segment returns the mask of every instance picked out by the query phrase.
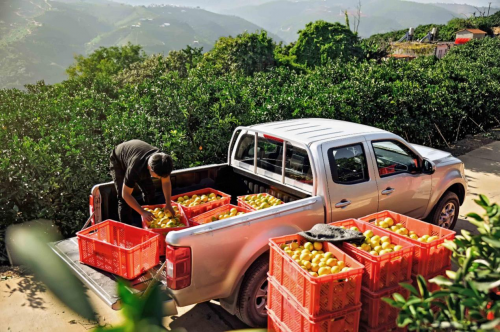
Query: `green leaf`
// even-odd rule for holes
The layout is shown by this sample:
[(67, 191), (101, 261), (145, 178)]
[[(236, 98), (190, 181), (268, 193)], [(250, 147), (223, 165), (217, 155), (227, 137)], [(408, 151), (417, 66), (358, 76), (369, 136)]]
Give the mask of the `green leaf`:
[(385, 298), (382, 298), (383, 301), (394, 307), (397, 307), (398, 308), (402, 306), (397, 302), (389, 298), (383, 297)]
[(436, 276), (428, 281), (436, 284), (440, 286), (450, 286), (454, 283), (445, 277), (443, 276)]
[(35, 225), (30, 228), (26, 226), (22, 227), (15, 227), (10, 229), (8, 237), (15, 254), (22, 263), (34, 272), (35, 276), (45, 284), (54, 294), (57, 298), (72, 310), (84, 318), (95, 321), (96, 317), (85, 292), (83, 285), (74, 275), (70, 269), (49, 247), (46, 243), (51, 240), (45, 231)]
[(500, 241), (495, 239), (490, 238), (485, 236), (482, 236), (482, 240), (490, 244), (492, 247), (496, 248), (500, 248)]
[(419, 294), (415, 287), (413, 285), (406, 283), (400, 283), (400, 286), (408, 290), (412, 294), (416, 296), (419, 296)]
[(453, 280), (457, 279), (456, 278), (456, 272), (449, 270), (445, 271), (445, 272), (448, 278), (452, 279)]
[(470, 217), (475, 219), (477, 221), (484, 221), (483, 218), (476, 213), (472, 212), (473, 213), (469, 213), (465, 216), (468, 217)]
[(494, 329), (499, 325), (500, 325), (500, 318), (497, 318), (481, 325), (481, 329), (487, 330)]
[(490, 204), (489, 200), (485, 195), (481, 194), (479, 196), (480, 200), (485, 204), (483, 205), (489, 206)]
[(417, 284), (419, 288), (420, 293), (423, 298), (427, 298), (429, 293), (425, 279), (420, 275), (418, 275), (417, 278)]

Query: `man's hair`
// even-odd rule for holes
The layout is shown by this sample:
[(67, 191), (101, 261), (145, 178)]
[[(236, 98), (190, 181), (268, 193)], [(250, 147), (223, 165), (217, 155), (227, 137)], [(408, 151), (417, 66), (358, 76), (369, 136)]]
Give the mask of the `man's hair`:
[(154, 173), (161, 177), (166, 177), (170, 175), (172, 171), (173, 167), (173, 163), (172, 158), (168, 155), (164, 153), (154, 153), (149, 159), (148, 163)]

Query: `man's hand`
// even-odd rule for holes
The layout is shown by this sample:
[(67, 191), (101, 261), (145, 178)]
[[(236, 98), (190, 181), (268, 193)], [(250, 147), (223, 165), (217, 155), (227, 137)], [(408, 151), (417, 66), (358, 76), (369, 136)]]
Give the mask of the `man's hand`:
[(168, 203), (165, 205), (165, 209), (166, 209), (170, 212), (172, 216), (175, 216), (175, 211), (172, 206), (172, 205)]
[(149, 223), (153, 220), (155, 219), (154, 215), (151, 213), (147, 211), (143, 210), (143, 213), (142, 211), (141, 215), (145, 221)]

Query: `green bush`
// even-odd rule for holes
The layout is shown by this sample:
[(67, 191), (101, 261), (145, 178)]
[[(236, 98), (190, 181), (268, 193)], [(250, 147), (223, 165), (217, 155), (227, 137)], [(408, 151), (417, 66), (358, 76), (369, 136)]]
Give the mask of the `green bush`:
[[(174, 59), (156, 57), (135, 64), (125, 66), (123, 72), (74, 78), (51, 87), (41, 83), (27, 87), (27, 91), (0, 89), (0, 220), (0, 231), (10, 224), (40, 218), (54, 220), (65, 235), (70, 235), (80, 228), (88, 215), (88, 196), (93, 185), (111, 180), (108, 171), (108, 156), (113, 147), (123, 141), (136, 138), (144, 140), (173, 155), (176, 169), (205, 164), (224, 162), (227, 154), (227, 146), (233, 130), (238, 126), (293, 118), (318, 117), (346, 120), (376, 126), (393, 132), (412, 142), (440, 147), (445, 144), (435, 128), (437, 124), (448, 142), (455, 140), (460, 123), (459, 137), (493, 126), (500, 117), (500, 39), (485, 39), (454, 48), (443, 60), (422, 58), (409, 62), (392, 61), (377, 63), (373, 61), (355, 62), (334, 61), (325, 66), (303, 70), (285, 64), (262, 71), (238, 71), (221, 74), (219, 65), (208, 61), (201, 66), (190, 50)], [(143, 76), (143, 80), (134, 80), (134, 71)]]

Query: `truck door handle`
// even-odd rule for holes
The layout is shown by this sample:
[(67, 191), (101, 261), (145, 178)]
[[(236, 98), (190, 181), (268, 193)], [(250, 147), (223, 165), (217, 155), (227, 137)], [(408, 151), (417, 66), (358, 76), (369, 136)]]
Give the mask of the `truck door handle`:
[(389, 188), (387, 188), (380, 193), (383, 195), (389, 195), (394, 192), (395, 189), (393, 188), (387, 187)]
[(335, 205), (336, 208), (344, 208), (351, 204), (351, 202), (344, 199), (340, 202), (336, 204)]

